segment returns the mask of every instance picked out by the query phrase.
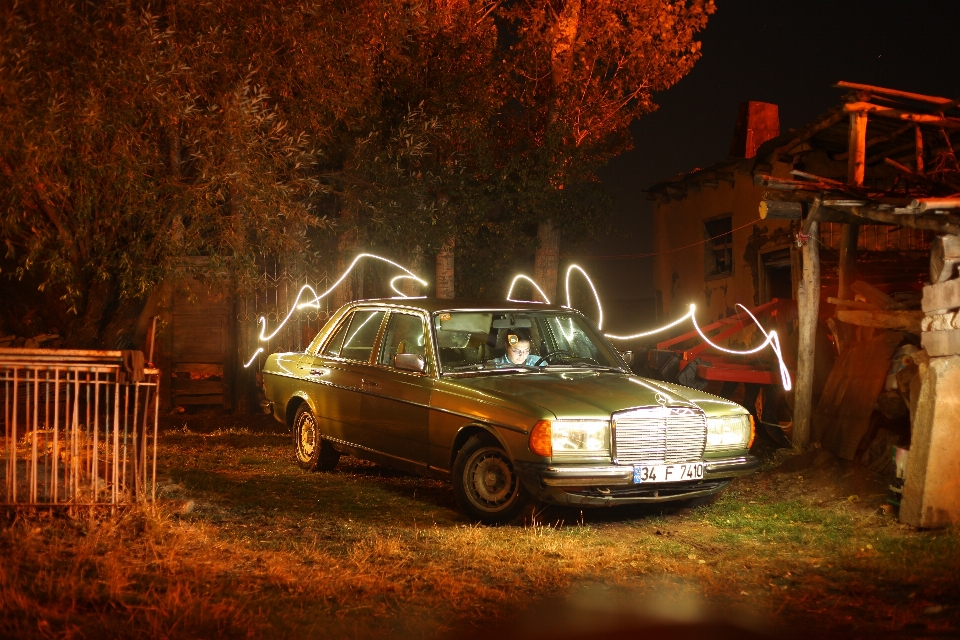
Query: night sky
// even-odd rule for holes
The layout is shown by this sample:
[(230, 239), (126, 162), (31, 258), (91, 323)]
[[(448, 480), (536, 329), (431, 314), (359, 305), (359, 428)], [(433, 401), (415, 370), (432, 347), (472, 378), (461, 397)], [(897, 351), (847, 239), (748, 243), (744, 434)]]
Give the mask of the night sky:
[[(646, 253), (652, 251), (652, 207), (642, 190), (661, 180), (722, 160), (728, 153), (739, 103), (751, 99), (779, 104), (781, 132), (804, 125), (841, 100), (845, 90), (831, 88), (839, 79), (953, 98), (960, 97), (960, 0), (925, 1), (849, 0), (795, 2), (752, 0), (715, 0), (718, 7), (701, 36), (704, 55), (689, 74), (670, 90), (654, 97), (661, 109), (632, 123), (635, 149), (614, 160), (602, 174), (604, 185), (615, 198), (614, 233), (578, 252), (594, 255)], [(652, 258), (621, 260), (578, 259), (594, 277), (609, 309), (616, 312), (609, 325), (610, 330), (628, 329), (652, 312)]]

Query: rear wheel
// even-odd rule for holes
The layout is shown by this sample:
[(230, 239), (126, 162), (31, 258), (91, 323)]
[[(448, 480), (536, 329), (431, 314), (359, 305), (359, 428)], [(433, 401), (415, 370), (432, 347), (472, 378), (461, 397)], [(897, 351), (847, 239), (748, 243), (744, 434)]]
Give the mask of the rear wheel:
[(333, 470), (339, 461), (340, 453), (335, 450), (330, 442), (321, 437), (317, 421), (306, 403), (302, 403), (295, 414), (292, 437), (298, 465), (304, 470), (312, 472)]
[(487, 524), (496, 524), (509, 522), (518, 517), (532, 498), (515, 473), (513, 464), (505, 450), (491, 438), (475, 436), (469, 440), (458, 453), (453, 468), (453, 482), (455, 494), (460, 505), (471, 518)]

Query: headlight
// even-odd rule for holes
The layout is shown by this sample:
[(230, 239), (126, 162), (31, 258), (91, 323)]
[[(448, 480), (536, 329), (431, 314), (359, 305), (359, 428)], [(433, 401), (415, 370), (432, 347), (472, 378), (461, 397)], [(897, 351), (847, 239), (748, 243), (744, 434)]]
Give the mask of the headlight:
[(707, 439), (706, 446), (707, 450), (731, 450), (746, 449), (751, 439), (752, 432), (751, 415), (728, 415), (724, 416), (707, 418)]
[(534, 453), (546, 457), (589, 457), (601, 455), (609, 455), (610, 447), (610, 421), (594, 420), (563, 420), (551, 421), (543, 420), (536, 424), (530, 435), (530, 448)]

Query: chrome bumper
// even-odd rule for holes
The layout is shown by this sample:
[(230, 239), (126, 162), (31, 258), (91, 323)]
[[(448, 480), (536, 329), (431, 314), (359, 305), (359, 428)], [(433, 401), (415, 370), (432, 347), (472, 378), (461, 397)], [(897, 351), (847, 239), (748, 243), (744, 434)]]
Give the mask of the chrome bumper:
[(711, 496), (723, 489), (731, 478), (750, 474), (761, 465), (756, 457), (748, 455), (740, 457), (705, 461), (704, 479), (688, 482), (633, 484), (633, 465), (576, 466), (572, 465), (554, 465), (520, 462), (514, 462), (516, 471), (530, 491), (543, 501), (560, 504), (597, 505), (607, 505), (658, 502)]
[[(556, 487), (571, 486), (617, 486), (633, 484), (633, 465), (582, 466), (540, 465), (528, 463), (517, 463), (525, 472), (534, 474), (543, 485)], [(750, 474), (761, 465), (756, 457), (748, 455), (736, 458), (705, 461), (704, 480), (728, 478)]]

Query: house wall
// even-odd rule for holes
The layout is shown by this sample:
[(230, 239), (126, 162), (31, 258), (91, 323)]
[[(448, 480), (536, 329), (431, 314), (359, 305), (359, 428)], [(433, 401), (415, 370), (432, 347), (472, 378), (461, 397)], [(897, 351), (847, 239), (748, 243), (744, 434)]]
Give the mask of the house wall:
[[(751, 308), (765, 301), (763, 297), (765, 272), (761, 265), (763, 256), (791, 247), (789, 221), (759, 220), (759, 205), (764, 188), (753, 185), (752, 161), (744, 161), (723, 179), (707, 179), (687, 185), (686, 196), (654, 202), (654, 242), (657, 255), (654, 264), (654, 279), (662, 319), (669, 319), (684, 314), (690, 303), (697, 304), (697, 322), (708, 323), (733, 314), (737, 302)], [(704, 220), (732, 213), (733, 269), (729, 275), (707, 277), (705, 267)]]

